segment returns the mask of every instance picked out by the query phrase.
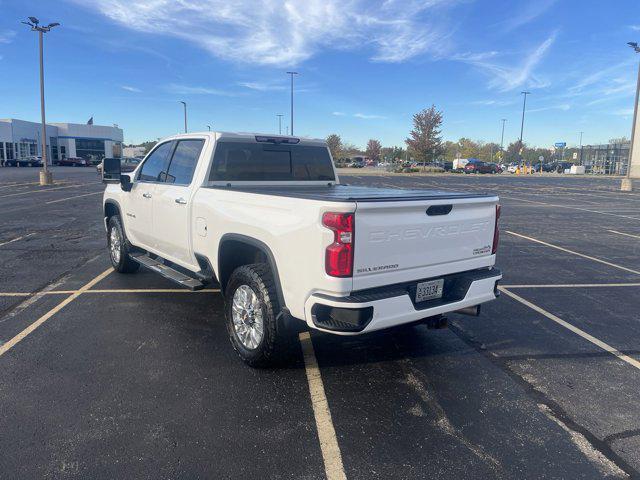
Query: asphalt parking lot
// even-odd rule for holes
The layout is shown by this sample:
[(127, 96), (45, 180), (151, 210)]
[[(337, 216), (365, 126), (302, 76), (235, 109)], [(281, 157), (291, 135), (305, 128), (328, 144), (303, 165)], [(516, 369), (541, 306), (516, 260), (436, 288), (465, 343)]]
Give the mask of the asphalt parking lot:
[(400, 176), (357, 174), (343, 176), (344, 183), (497, 192), (503, 205), (498, 266), (503, 270), (502, 297), (484, 306), (480, 318), (451, 315), (448, 329), (430, 330), (423, 326), (379, 332), (359, 337), (339, 337), (312, 332), (308, 340), (303, 333), (289, 367), (257, 371), (242, 364), (230, 347), (222, 317), (222, 298), (215, 289), (191, 293), (143, 269), (133, 276), (110, 272), (101, 213), (101, 186), (94, 169), (54, 167), (55, 186), (37, 186), (37, 169), (0, 167), (0, 478), (347, 478), (351, 479), (392, 478), (640, 478), (640, 192), (620, 193), (618, 179), (557, 176), (463, 175)]

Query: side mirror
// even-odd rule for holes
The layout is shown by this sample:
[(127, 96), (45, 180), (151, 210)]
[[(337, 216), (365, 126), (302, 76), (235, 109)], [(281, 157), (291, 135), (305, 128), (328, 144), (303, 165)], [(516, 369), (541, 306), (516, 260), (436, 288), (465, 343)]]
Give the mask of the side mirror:
[(121, 166), (120, 159), (114, 158), (105, 158), (102, 163), (102, 183), (120, 183), (121, 171)]
[(133, 184), (130, 175), (125, 174), (121, 174), (120, 177), (121, 190), (128, 192), (131, 191)]

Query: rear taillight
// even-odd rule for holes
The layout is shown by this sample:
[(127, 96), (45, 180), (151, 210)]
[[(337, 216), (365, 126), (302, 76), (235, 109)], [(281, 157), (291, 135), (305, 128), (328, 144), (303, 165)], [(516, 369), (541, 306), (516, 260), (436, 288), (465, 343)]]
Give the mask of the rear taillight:
[(496, 211), (495, 222), (493, 242), (492, 249), (492, 254), (496, 254), (498, 248), (499, 240), (499, 220), (501, 211), (501, 207), (498, 203), (498, 205), (496, 205)]
[(328, 212), (323, 214), (322, 220), (322, 224), (334, 232), (334, 242), (326, 248), (325, 259), (325, 268), (328, 275), (336, 277), (351, 277), (353, 270), (353, 250), (354, 228), (354, 215), (351, 213), (338, 213)]

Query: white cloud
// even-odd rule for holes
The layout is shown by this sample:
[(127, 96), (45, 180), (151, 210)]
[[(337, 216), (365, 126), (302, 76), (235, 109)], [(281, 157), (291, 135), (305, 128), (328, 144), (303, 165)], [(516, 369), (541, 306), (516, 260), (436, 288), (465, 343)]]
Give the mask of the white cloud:
[(633, 108), (625, 108), (623, 109), (619, 109), (612, 112), (610, 112), (614, 115), (621, 116), (625, 116), (625, 117), (633, 115), (634, 111)]
[(590, 106), (614, 101), (625, 98), (632, 97), (635, 92), (636, 83), (635, 58), (617, 63), (605, 68), (596, 68), (594, 73), (586, 74), (575, 84), (568, 88), (565, 97), (576, 97), (583, 96), (594, 98), (584, 104)]
[(131, 92), (134, 92), (137, 93), (142, 91), (138, 88), (126, 85), (121, 85), (121, 89)]
[(530, 52), (520, 64), (515, 66), (498, 63), (494, 58), (500, 55), (496, 52), (472, 53), (459, 54), (452, 57), (455, 60), (461, 61), (476, 66), (487, 75), (490, 79), (488, 83), (489, 87), (497, 89), (501, 91), (508, 91), (523, 87), (534, 88), (541, 88), (549, 85), (548, 82), (536, 75), (535, 70), (547, 53), (555, 41), (558, 32), (554, 32), (538, 46)]
[(332, 111), (332, 115), (337, 116), (343, 116), (347, 115), (343, 112), (338, 111), (334, 111), (333, 113)]
[(198, 86), (192, 86), (176, 84), (170, 84), (166, 86), (166, 90), (171, 93), (175, 94), (190, 95), (210, 95), (229, 96), (233, 96), (234, 94), (226, 91), (208, 87)]
[(366, 49), (373, 61), (398, 62), (426, 53), (438, 57), (448, 51), (452, 29), (446, 20), (447, 9), (462, 0), (312, 0), (283, 2), (279, 0), (238, 0), (231, 2), (227, 0), (97, 0), (71, 0), (84, 7), (94, 9), (114, 21), (133, 30), (175, 37), (191, 42), (206, 50), (216, 57), (242, 63), (270, 65), (295, 65), (326, 49), (343, 50)]
[(354, 116), (352, 117), (363, 119), (383, 119), (387, 118), (385, 116), (369, 114), (357, 113), (356, 113), (352, 115)]
[(570, 109), (572, 107), (568, 104), (558, 104), (560, 105), (555, 105), (537, 108), (529, 109), (528, 108), (527, 113), (532, 113), (545, 111), (552, 110), (557, 110), (566, 111)]
[(261, 91), (280, 91), (286, 88), (284, 85), (264, 82), (238, 82), (238, 85), (252, 90)]
[(630, 25), (629, 28), (634, 31), (640, 31), (640, 25)]
[(522, 7), (518, 4), (516, 13), (511, 12), (510, 18), (505, 21), (500, 23), (495, 27), (499, 30), (507, 33), (536, 19), (547, 11), (555, 4), (557, 0), (538, 0), (530, 3)]
[(511, 105), (516, 102), (509, 100), (510, 101), (500, 100), (478, 100), (476, 101), (472, 101), (471, 103), (472, 105), (489, 106), (504, 106)]
[(608, 82), (611, 77), (622, 69), (626, 69), (630, 64), (629, 60), (618, 63), (616, 63), (605, 68), (597, 67), (595, 72), (584, 76), (580, 81), (568, 89), (570, 93), (581, 93), (586, 88), (600, 83), (603, 81)]
[(5, 30), (7, 31), (0, 32), (0, 43), (3, 44), (8, 44), (12, 42), (16, 34), (16, 32), (11, 30)]

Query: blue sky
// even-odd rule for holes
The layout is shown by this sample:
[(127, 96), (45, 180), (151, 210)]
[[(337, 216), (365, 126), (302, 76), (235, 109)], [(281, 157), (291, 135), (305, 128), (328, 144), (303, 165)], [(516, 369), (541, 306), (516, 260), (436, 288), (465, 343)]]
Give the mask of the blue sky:
[(277, 113), (285, 114), (282, 124), (289, 124), (289, 96), (287, 70), (297, 69), (295, 134), (319, 137), (338, 132), (347, 141), (363, 146), (369, 138), (379, 138), (384, 145), (403, 145), (411, 125), (411, 114), (434, 103), (444, 114), (443, 136), (453, 141), (462, 136), (489, 141), (500, 140), (500, 119), (506, 117), (505, 144), (519, 137), (522, 89), (529, 90), (524, 138), (530, 145), (549, 146), (558, 140), (577, 145), (580, 130), (584, 132), (584, 144), (603, 142), (630, 133), (638, 60), (626, 41), (640, 41), (640, 2), (636, 0), (597, 1), (591, 0), (405, 0), (306, 0), (302, 1), (194, 0), (0, 0), (0, 118), (39, 119), (36, 35), (19, 21), (31, 15), (46, 23), (57, 21), (63, 25), (46, 35), (47, 118), (51, 121), (84, 122), (93, 115), (97, 124), (117, 124), (124, 129), (126, 142), (138, 142), (177, 133), (183, 128), (180, 100), (188, 101), (190, 130), (205, 130), (208, 123), (216, 130), (277, 132)]

